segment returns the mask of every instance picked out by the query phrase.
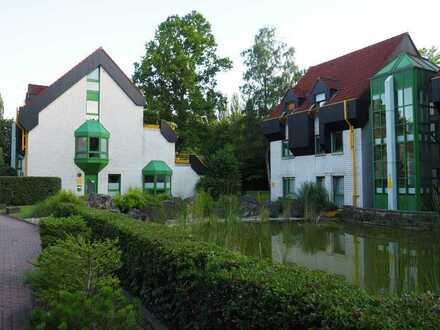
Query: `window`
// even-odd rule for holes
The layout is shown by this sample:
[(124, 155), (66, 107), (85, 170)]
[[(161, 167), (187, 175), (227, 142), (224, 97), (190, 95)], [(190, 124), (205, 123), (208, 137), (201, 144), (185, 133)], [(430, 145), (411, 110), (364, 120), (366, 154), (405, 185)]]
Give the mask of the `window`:
[(320, 93), (315, 95), (315, 105), (318, 107), (320, 107), (324, 105), (326, 100), (326, 94), (324, 93)]
[(95, 157), (99, 158), (99, 138), (95, 137), (91, 137), (89, 141), (89, 158), (93, 158)]
[(289, 147), (288, 140), (283, 140), (282, 143), (282, 158), (293, 158), (293, 154)]
[(343, 152), (343, 133), (342, 131), (338, 131), (336, 132), (332, 132), (331, 137), (331, 152), (334, 153), (339, 153)]
[(112, 196), (115, 196), (120, 195), (121, 189), (121, 175), (119, 174), (109, 174), (108, 177), (108, 194)]
[(286, 197), (290, 197), (294, 196), (295, 192), (295, 178), (293, 177), (283, 177), (283, 196)]
[(321, 187), (325, 187), (325, 177), (323, 176), (317, 176), (316, 179), (316, 184)]
[(320, 142), (320, 137), (319, 135), (315, 135), (315, 155), (321, 155), (325, 154), (325, 151)]
[(99, 120), (100, 93), (100, 68), (98, 67), (87, 76), (87, 80), (86, 103), (86, 113), (87, 119)]
[(344, 177), (342, 176), (334, 176), (333, 179), (333, 200), (334, 204), (340, 208), (342, 208), (344, 204)]
[(171, 194), (171, 176), (165, 175), (147, 175), (149, 176), (144, 176), (144, 190), (149, 193), (154, 194), (161, 194), (165, 193), (167, 194)]

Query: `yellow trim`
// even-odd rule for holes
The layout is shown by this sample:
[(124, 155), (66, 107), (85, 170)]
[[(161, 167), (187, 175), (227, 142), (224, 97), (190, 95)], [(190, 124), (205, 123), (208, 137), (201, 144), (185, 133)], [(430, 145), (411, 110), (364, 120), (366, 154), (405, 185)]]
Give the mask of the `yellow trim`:
[(350, 100), (344, 100), (344, 119), (349, 127), (349, 137), (351, 154), (352, 162), (352, 205), (353, 207), (357, 207), (357, 200), (359, 196), (357, 194), (357, 186), (356, 165), (355, 142), (354, 126), (351, 123), (348, 118), (348, 101)]
[(176, 164), (184, 164), (186, 165), (190, 163), (189, 160), (189, 159), (180, 158), (176, 158), (175, 161)]
[(156, 124), (144, 124), (143, 127), (146, 128), (152, 128), (159, 129), (160, 127), (160, 125)]

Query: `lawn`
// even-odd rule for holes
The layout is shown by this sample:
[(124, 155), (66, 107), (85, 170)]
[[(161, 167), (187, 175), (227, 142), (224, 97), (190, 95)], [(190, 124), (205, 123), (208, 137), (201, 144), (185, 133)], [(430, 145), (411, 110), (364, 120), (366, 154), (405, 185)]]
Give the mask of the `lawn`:
[(24, 219), (31, 218), (33, 215), (36, 205), (25, 205), (23, 206), (18, 206), (20, 209), (21, 210), (17, 213), (11, 215), (17, 218)]

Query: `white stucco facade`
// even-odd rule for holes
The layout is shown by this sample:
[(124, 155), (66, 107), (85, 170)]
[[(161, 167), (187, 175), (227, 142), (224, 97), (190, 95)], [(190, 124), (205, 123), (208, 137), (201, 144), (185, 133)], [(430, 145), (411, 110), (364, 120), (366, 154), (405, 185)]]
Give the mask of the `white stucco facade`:
[[(352, 205), (352, 180), (353, 176), (352, 167), (352, 159), (349, 141), (349, 130), (343, 131), (343, 152), (337, 153), (330, 153), (319, 155), (309, 155), (286, 158), (282, 157), (282, 141), (274, 141), (270, 143), (270, 151), (271, 181), (270, 185), (271, 193), (271, 199), (276, 200), (283, 196), (283, 178), (289, 177), (294, 178), (295, 184), (295, 193), (299, 189), (302, 184), (306, 182), (316, 182), (317, 177), (324, 177), (324, 185), (328, 192), (331, 200), (333, 200), (333, 177), (344, 177), (344, 205)], [(358, 197), (357, 202), (357, 207), (365, 207), (365, 184), (366, 186), (363, 164), (367, 162), (365, 158), (367, 153), (364, 149), (364, 145), (367, 145), (367, 135), (363, 129), (357, 128), (355, 131), (356, 178), (357, 176), (357, 193)]]
[[(108, 178), (110, 174), (120, 175), (121, 180), (120, 187), (121, 193), (125, 193), (130, 188), (142, 188), (143, 182), (142, 169), (152, 160), (162, 160), (173, 170), (172, 181), (172, 195), (185, 198), (192, 195), (199, 176), (189, 164), (175, 165), (175, 144), (168, 141), (162, 134), (159, 128), (143, 126), (143, 107), (135, 104), (105, 70), (100, 68), (100, 102), (99, 121), (110, 133), (108, 145), (108, 153), (109, 163), (98, 173), (98, 193), (108, 194)], [(25, 158), (25, 175), (32, 176), (51, 176), (60, 177), (62, 181), (62, 189), (74, 191), (80, 194), (84, 194), (84, 183), (78, 190), (78, 177), (84, 178), (84, 172), (74, 163), (75, 151), (75, 142), (74, 131), (87, 120), (86, 113), (86, 103), (87, 77), (85, 76), (38, 113), (38, 124), (28, 134), (28, 143), (27, 154)]]

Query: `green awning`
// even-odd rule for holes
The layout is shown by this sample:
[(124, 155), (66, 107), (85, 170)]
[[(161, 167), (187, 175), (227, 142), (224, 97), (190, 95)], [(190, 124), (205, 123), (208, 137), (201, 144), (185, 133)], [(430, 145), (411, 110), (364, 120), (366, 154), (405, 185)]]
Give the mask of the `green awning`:
[(144, 167), (142, 171), (143, 175), (153, 175), (151, 176), (158, 175), (171, 176), (172, 174), (172, 170), (164, 161), (158, 160), (152, 160)]
[(109, 132), (99, 121), (95, 120), (88, 120), (82, 124), (75, 132), (75, 137), (94, 137), (107, 138), (111, 137)]

